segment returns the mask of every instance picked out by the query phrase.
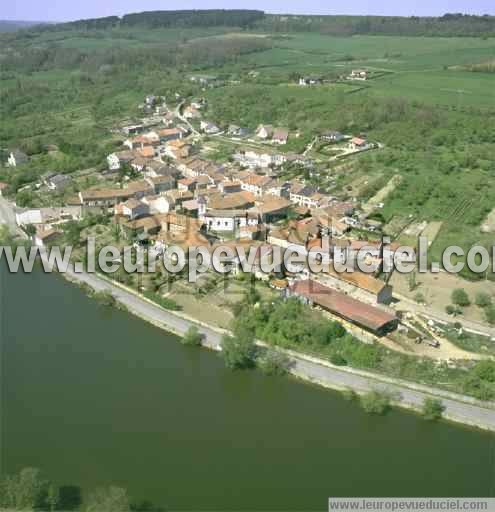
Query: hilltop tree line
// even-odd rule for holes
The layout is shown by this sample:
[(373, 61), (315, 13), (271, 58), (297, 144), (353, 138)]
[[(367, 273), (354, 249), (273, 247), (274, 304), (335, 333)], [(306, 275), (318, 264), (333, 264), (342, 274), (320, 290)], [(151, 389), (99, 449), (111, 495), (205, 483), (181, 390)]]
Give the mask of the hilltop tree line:
[(92, 19), (79, 20), (62, 24), (42, 25), (22, 32), (70, 30), (99, 30), (119, 27), (128, 28), (139, 26), (156, 28), (225, 27), (256, 28), (272, 32), (314, 32), (338, 36), (367, 35), (424, 36), (439, 36), (443, 37), (456, 36), (495, 36), (495, 16), (485, 15), (481, 16), (456, 13), (448, 13), (441, 17), (432, 17), (364, 16), (269, 15), (259, 10), (177, 10), (175, 11), (151, 11), (127, 14), (122, 17), (114, 16)]
[(266, 50), (272, 47), (272, 42), (267, 38), (249, 37), (192, 42), (185, 44), (166, 44), (151, 48), (102, 48), (95, 50), (89, 50), (73, 48), (50, 47), (46, 48), (30, 47), (6, 53), (2, 60), (2, 74), (11, 73), (29, 73), (54, 69), (76, 69), (83, 72), (108, 71), (115, 67), (128, 68), (144, 67), (148, 70), (163, 67), (181, 67), (186, 65), (195, 66), (199, 69), (214, 66), (218, 66), (235, 61), (240, 55)]
[(37, 26), (36, 30), (48, 31), (69, 30), (95, 30), (119, 27), (128, 27), (143, 26), (155, 28), (196, 27), (251, 27), (265, 16), (264, 11), (254, 10), (219, 10), (188, 10), (166, 11), (150, 11), (125, 15), (121, 18), (117, 16), (111, 16), (93, 19), (86, 19), (60, 24)]
[(447, 14), (441, 17), (396, 17), (374, 16), (291, 16), (267, 15), (258, 23), (258, 27), (271, 32), (314, 32), (336, 36), (369, 35), (412, 36), (437, 36), (441, 37), (458, 36), (495, 36), (495, 16), (481, 16), (458, 14)]

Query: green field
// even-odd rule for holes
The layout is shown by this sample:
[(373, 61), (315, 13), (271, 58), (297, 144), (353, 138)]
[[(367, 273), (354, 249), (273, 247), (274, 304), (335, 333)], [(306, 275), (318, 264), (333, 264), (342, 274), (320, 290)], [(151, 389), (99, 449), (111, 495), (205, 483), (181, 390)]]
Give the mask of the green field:
[[(365, 133), (370, 139), (383, 143), (385, 149), (348, 160), (348, 170), (341, 172), (323, 167), (318, 184), (325, 184), (325, 172), (334, 177), (332, 191), (344, 198), (352, 185), (380, 175), (381, 182), (399, 173), (403, 182), (391, 193), (381, 214), (386, 222), (401, 225), (412, 219), (416, 221), (445, 221), (432, 250), (436, 253), (451, 242), (466, 247), (474, 243), (492, 244), (491, 236), (481, 234), (479, 226), (495, 204), (495, 176), (492, 169), (495, 150), (495, 73), (468, 72), (464, 67), (495, 58), (495, 39), (472, 37), (329, 36), (316, 33), (267, 34), (226, 27), (158, 28), (129, 27), (86, 31), (70, 30), (42, 32), (33, 36), (12, 36), (0, 52), (5, 53), (0, 78), (1, 148), (21, 147), (36, 156), (31, 164), (13, 173), (1, 172), (0, 179), (10, 181), (16, 188), (46, 170), (74, 171), (81, 168), (105, 166), (105, 156), (117, 145), (109, 129), (119, 121), (140, 115), (137, 106), (146, 94), (161, 94), (173, 102), (176, 91), (187, 97), (205, 95), (209, 101), (208, 117), (225, 127), (231, 122), (253, 129), (261, 122), (286, 127), (300, 137), (291, 137), (284, 151), (300, 151), (320, 131), (335, 129), (351, 134)], [(352, 69), (364, 67), (375, 74), (365, 83), (343, 82), (308, 88), (296, 86), (298, 76), (317, 73), (332, 80)], [(195, 71), (223, 78), (222, 85), (205, 91), (187, 79)], [(58, 144), (60, 151), (56, 158), (42, 152), (45, 144)], [(181, 54), (180, 61), (174, 61), (175, 52)], [(324, 161), (326, 152), (315, 155)], [(221, 158), (229, 158), (224, 150)]]

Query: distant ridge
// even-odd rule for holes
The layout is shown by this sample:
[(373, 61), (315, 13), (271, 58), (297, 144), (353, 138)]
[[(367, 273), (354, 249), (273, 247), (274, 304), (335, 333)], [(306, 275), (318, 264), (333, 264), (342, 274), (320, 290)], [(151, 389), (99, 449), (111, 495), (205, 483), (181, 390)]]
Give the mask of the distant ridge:
[(19, 30), (19, 29), (28, 28), (35, 26), (42, 25), (51, 24), (51, 22), (41, 21), (34, 21), (12, 20), (0, 20), (0, 32), (11, 32)]
[(310, 32), (338, 36), (374, 35), (415, 36), (438, 36), (442, 37), (459, 36), (495, 37), (495, 16), (485, 15), (480, 16), (452, 13), (437, 17), (366, 16), (336, 15), (294, 15), (268, 14), (260, 10), (226, 9), (214, 10), (187, 10), (153, 11), (127, 14), (123, 16), (111, 16), (100, 18), (80, 20), (57, 24), (47, 24), (34, 30), (57, 30), (61, 29), (78, 30), (101, 30), (120, 27), (128, 28), (137, 26), (155, 28), (226, 27), (238, 27), (244, 29), (257, 29), (269, 32), (281, 33)]

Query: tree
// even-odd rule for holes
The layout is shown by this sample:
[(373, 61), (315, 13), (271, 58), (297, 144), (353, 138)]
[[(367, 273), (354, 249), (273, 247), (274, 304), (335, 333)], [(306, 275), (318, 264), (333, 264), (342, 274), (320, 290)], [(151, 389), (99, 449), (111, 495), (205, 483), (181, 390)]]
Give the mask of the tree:
[(475, 303), (478, 307), (483, 308), (484, 308), (488, 307), (492, 305), (492, 299), (491, 297), (488, 293), (480, 292), (478, 294), (477, 292), (475, 299)]
[(454, 305), (457, 305), (461, 307), (466, 307), (470, 305), (471, 303), (469, 297), (467, 293), (464, 289), (459, 288), (454, 290), (453, 290), (451, 298)]
[(87, 503), (84, 509), (87, 512), (99, 512), (103, 511), (108, 512), (130, 512), (130, 504), (126, 489), (113, 486), (97, 489), (88, 497)]
[(391, 397), (388, 393), (374, 390), (367, 393), (361, 397), (361, 404), (363, 408), (367, 413), (371, 414), (382, 415), (386, 413), (390, 408)]
[(35, 468), (24, 468), (19, 474), (5, 477), (0, 483), (0, 508), (29, 511), (44, 506), (45, 499), (48, 494), (50, 483), (42, 478), (40, 470)]
[(29, 236), (31, 237), (35, 235), (36, 233), (36, 228), (33, 224), (29, 224), (24, 227), (24, 229), (25, 233)]
[(488, 306), (490, 307), (485, 308), (485, 314), (487, 322), (491, 325), (495, 325), (495, 307), (494, 305)]
[(227, 335), (222, 338), (222, 355), (227, 367), (231, 369), (241, 369), (253, 367), (256, 355), (256, 347), (253, 334), (249, 331), (245, 329), (236, 329), (233, 336), (229, 336)]
[(274, 376), (281, 376), (287, 374), (291, 366), (291, 362), (288, 356), (279, 350), (273, 349), (268, 349), (263, 355), (256, 360), (257, 366), (265, 375)]
[(196, 326), (192, 325), (187, 331), (183, 338), (182, 339), (182, 344), (192, 346), (201, 346), (202, 336), (201, 334)]
[(435, 421), (441, 419), (445, 408), (441, 400), (433, 398), (428, 397), (423, 400), (422, 413), (424, 418), (430, 421)]
[(445, 308), (447, 314), (456, 317), (462, 315), (463, 311), (461, 307), (456, 305), (449, 305)]

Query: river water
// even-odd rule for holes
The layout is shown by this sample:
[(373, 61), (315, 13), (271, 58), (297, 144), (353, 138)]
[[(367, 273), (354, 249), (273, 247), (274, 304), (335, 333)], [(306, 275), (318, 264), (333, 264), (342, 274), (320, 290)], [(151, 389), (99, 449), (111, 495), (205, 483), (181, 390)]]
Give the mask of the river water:
[(328, 496), (495, 496), (495, 436), (446, 423), (431, 424), (410, 413), (395, 411), (383, 417), (371, 417), (336, 393), (286, 378), (268, 378), (255, 371), (233, 372), (225, 369), (217, 353), (181, 346), (177, 338), (121, 311), (104, 308), (60, 277), (37, 271), (32, 274), (10, 274), (0, 265), (1, 303), (1, 471), (9, 473), (27, 466), (39, 467), (59, 485), (79, 485), (84, 491), (112, 483), (127, 488), (134, 500), (147, 500), (170, 509), (195, 510), (325, 510)]

